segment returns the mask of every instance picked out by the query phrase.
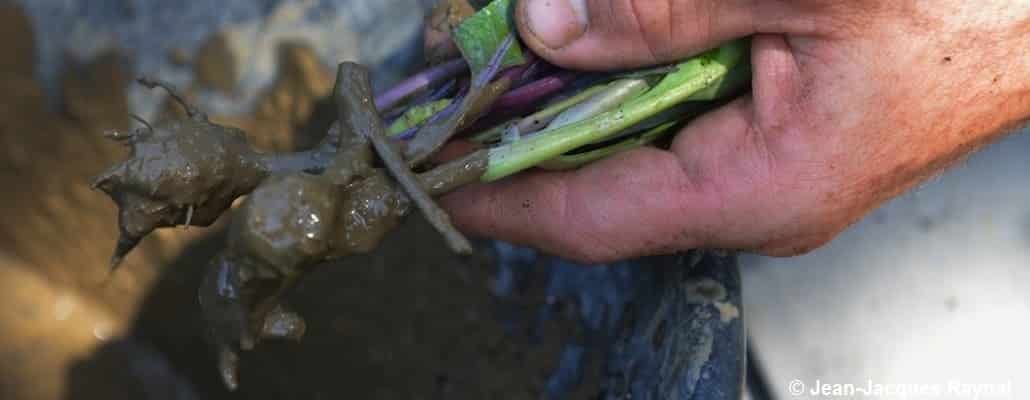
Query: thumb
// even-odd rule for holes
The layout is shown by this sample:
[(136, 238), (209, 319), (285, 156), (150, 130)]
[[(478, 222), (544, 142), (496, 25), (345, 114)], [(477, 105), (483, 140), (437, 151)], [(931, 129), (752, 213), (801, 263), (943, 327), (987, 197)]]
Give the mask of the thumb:
[(675, 61), (716, 46), (725, 41), (753, 33), (754, 0), (690, 0), (668, 1), (646, 0), (518, 0), (516, 18), (521, 37), (531, 49), (553, 63), (569, 68), (589, 70), (612, 70), (652, 65)]

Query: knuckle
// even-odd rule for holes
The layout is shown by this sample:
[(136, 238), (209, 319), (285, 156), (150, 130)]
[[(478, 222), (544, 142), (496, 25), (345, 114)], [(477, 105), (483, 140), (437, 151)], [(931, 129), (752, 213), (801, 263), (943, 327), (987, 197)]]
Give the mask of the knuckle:
[(648, 55), (652, 62), (659, 62), (666, 61), (671, 52), (670, 48), (672, 40), (673, 13), (671, 9), (673, 1), (669, 0), (656, 1), (652, 0), (628, 0), (627, 14)]
[(690, 15), (694, 16), (689, 24), (673, 24), (670, 20), (670, 28), (675, 27), (682, 29), (679, 33), (683, 36), (691, 38), (694, 41), (700, 43), (708, 43), (714, 36), (715, 25), (718, 23), (715, 8), (719, 2), (717, 1), (674, 1), (671, 3), (679, 5), (680, 10), (675, 10), (677, 15)]
[(726, 22), (720, 20), (720, 7), (724, 7), (719, 1), (705, 0), (634, 0), (631, 9), (643, 40), (647, 45), (647, 49), (657, 62), (667, 62), (681, 58), (693, 52), (702, 50), (706, 47), (716, 45), (718, 31)]

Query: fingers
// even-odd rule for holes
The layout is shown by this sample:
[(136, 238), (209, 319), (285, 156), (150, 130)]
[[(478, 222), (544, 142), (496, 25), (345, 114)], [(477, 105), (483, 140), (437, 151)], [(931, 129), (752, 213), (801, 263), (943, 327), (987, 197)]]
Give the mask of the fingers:
[(721, 225), (697, 228), (703, 232), (710, 232), (706, 246), (747, 250), (778, 256), (803, 254), (827, 242), (857, 218), (853, 205), (862, 203), (854, 195), (843, 193), (839, 168), (832, 166), (855, 152), (855, 147), (841, 149), (832, 138), (832, 130), (811, 123), (812, 108), (804, 101), (813, 94), (807, 90), (801, 65), (783, 35), (759, 34), (752, 39), (751, 60), (753, 69), (752, 96), (738, 100), (691, 123), (675, 139), (670, 149), (682, 161), (684, 169), (700, 186), (714, 188), (721, 200)]
[(609, 70), (642, 66), (674, 61), (715, 46), (730, 39), (745, 36), (754, 32), (755, 0), (690, 0), (668, 1), (642, 0), (520, 0), (517, 6), (516, 16), (521, 36), (534, 51), (555, 63), (570, 68), (597, 70)]
[(619, 155), (577, 171), (553, 173), (536, 172), (494, 183), (466, 188), (445, 197), (441, 201), (459, 228), (468, 233), (502, 239), (514, 243), (533, 246), (549, 253), (584, 262), (612, 261), (647, 253), (672, 251), (670, 238), (683, 235), (683, 225), (665, 223), (672, 218), (686, 218), (690, 210), (683, 207), (692, 191), (674, 154), (656, 149), (640, 149)]

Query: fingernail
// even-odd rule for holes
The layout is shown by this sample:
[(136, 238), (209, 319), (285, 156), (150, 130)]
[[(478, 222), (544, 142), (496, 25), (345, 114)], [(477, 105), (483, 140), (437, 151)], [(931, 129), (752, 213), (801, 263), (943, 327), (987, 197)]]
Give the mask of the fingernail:
[(541, 43), (551, 49), (559, 49), (570, 44), (582, 35), (586, 30), (588, 23), (586, 0), (522, 0), (528, 2), (525, 7), (526, 25), (532, 33)]

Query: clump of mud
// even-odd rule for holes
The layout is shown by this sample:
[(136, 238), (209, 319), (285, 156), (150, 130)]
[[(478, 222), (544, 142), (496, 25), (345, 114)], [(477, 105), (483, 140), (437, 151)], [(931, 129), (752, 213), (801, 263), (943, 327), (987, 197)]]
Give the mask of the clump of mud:
[[(224, 220), (212, 221), (212, 228), (164, 231), (143, 241), (107, 286), (101, 285), (108, 273), (110, 248), (120, 233), (110, 225), (117, 217), (117, 207), (91, 188), (92, 178), (125, 157), (129, 149), (104, 137), (105, 131), (130, 132), (147, 127), (130, 119), (125, 89), (136, 78), (122, 55), (113, 52), (88, 62), (64, 66), (60, 107), (52, 109), (33, 73), (32, 28), (16, 6), (0, 5), (0, 44), (19, 55), (4, 58), (0, 70), (0, 128), (0, 182), (6, 187), (0, 249), (18, 261), (0, 261), (60, 292), (83, 300), (61, 324), (49, 324), (56, 297), (28, 291), (0, 293), (6, 304), (32, 304), (38, 317), (5, 319), (2, 364), (20, 371), (7, 385), (54, 388), (45, 393), (15, 392), (3, 398), (160, 398), (160, 385), (187, 385), (202, 398), (354, 398), (385, 399), (427, 397), (455, 399), (508, 398), (540, 398), (563, 342), (554, 334), (531, 346), (520, 330), (511, 331), (495, 321), (496, 299), (488, 289), (495, 269), (488, 258), (460, 259), (451, 254), (425, 221), (414, 217), (385, 239), (378, 252), (318, 267), (285, 300), (308, 321), (302, 342), (272, 342), (240, 357), (243, 384), (237, 394), (228, 394), (217, 377), (216, 360), (206, 342), (206, 330), (196, 293), (211, 260), (226, 243)], [(211, 122), (242, 128), (257, 152), (315, 149), (336, 113), (325, 99), (332, 87), (332, 73), (301, 43), (284, 43), (280, 56), (281, 76), (258, 98), (256, 109), (248, 116), (210, 116)], [(138, 371), (147, 371), (145, 361), (158, 364), (173, 377), (156, 383), (139, 377)], [(184, 201), (164, 218), (185, 222), (190, 209)], [(147, 122), (153, 125), (183, 113), (170, 99), (164, 115)], [(184, 90), (187, 100), (209, 88), (198, 85)], [(191, 218), (202, 221), (203, 209), (194, 205)], [(1, 272), (11, 282), (24, 282), (13, 274)], [(28, 336), (9, 334), (16, 329), (34, 333)], [(78, 343), (73, 351), (59, 343)], [(50, 360), (35, 365), (24, 360)], [(186, 195), (168, 191), (169, 198)]]

